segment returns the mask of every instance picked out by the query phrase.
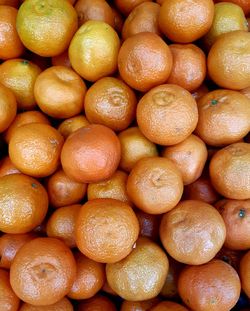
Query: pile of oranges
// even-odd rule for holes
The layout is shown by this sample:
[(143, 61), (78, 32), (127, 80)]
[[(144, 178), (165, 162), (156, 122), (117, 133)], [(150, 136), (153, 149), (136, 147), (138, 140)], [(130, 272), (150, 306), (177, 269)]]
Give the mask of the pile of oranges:
[(250, 0), (113, 0), (0, 0), (0, 257), (0, 311), (211, 311), (250, 310), (250, 35), (248, 23), (250, 16)]

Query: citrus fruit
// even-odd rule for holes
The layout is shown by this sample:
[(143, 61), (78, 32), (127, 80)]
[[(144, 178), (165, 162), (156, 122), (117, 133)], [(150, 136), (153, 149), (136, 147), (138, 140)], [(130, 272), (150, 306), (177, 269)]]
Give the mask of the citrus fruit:
[(73, 311), (73, 307), (71, 303), (67, 298), (63, 298), (54, 304), (47, 306), (36, 306), (26, 303), (23, 304), (19, 311)]
[(120, 311), (144, 311), (151, 310), (151, 308), (155, 306), (155, 305), (159, 303), (159, 299), (158, 298), (154, 298), (148, 300), (135, 302), (131, 301), (124, 300), (121, 306), (121, 307)]
[(117, 310), (114, 303), (109, 299), (107, 297), (99, 295), (87, 300), (83, 300), (78, 306), (78, 311), (94, 311), (92, 310), (99, 311), (117, 311)]
[(139, 222), (140, 230), (140, 236), (146, 237), (149, 238), (154, 241), (158, 241), (159, 239), (159, 228), (161, 219), (161, 215), (155, 215), (146, 213), (138, 209), (139, 210), (135, 210), (136, 215)]
[(237, 5), (241, 6), (246, 16), (248, 16), (250, 12), (249, 0), (215, 0), (215, 2), (228, 2), (233, 3)]
[(13, 291), (13, 290), (11, 287), (9, 279), (9, 272), (6, 271), (2, 269), (0, 269), (0, 305), (2, 310), (14, 311), (18, 311), (19, 309), (20, 300), (19, 299)]
[(1, 84), (0, 85), (0, 132), (6, 131), (14, 119), (16, 115), (17, 109), (17, 103), (14, 95), (8, 88)]
[(19, 0), (0, 0), (0, 5), (4, 5), (11, 6), (17, 8), (19, 5)]
[(174, 302), (168, 301), (164, 301), (162, 302), (161, 302), (151, 309), (151, 311), (188, 311), (188, 309), (181, 305)]
[(241, 260), (240, 265), (240, 275), (243, 292), (244, 291), (248, 297), (250, 297), (250, 281), (249, 283), (250, 277), (250, 251), (248, 251)]
[(70, 68), (71, 68), (71, 65), (68, 54), (68, 50), (65, 50), (64, 52), (58, 55), (51, 58), (51, 62), (53, 66), (64, 66)]
[(120, 13), (116, 8), (112, 7), (112, 11), (114, 16), (114, 29), (119, 33), (121, 33), (123, 27), (124, 21), (123, 17)]
[(137, 6), (142, 3), (146, 2), (150, 2), (153, 0), (114, 0), (115, 4), (119, 10), (119, 11), (125, 15), (127, 15)]
[(58, 130), (65, 139), (71, 134), (75, 131), (82, 127), (89, 125), (89, 123), (85, 116), (81, 115), (77, 115), (79, 116), (72, 117), (65, 120), (59, 125)]
[(13, 165), (13, 164), (8, 156), (5, 156), (0, 162), (0, 177), (2, 177), (6, 175), (17, 174), (21, 172)]

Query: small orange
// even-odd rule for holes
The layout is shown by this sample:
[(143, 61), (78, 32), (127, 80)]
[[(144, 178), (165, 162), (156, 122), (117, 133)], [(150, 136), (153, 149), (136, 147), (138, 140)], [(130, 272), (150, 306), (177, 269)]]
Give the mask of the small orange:
[(151, 309), (149, 310), (154, 311), (187, 311), (189, 310), (185, 307), (181, 305), (174, 302), (168, 301), (164, 301), (162, 302), (161, 302)]
[(89, 123), (85, 116), (81, 115), (77, 115), (79, 116), (72, 117), (65, 120), (59, 125), (58, 130), (60, 133), (65, 139), (71, 134), (80, 128), (89, 125)]
[(131, 301), (124, 300), (121, 306), (121, 307), (120, 311), (144, 311), (151, 310), (155, 305), (159, 303), (159, 299), (158, 298), (154, 298), (148, 300), (135, 302)]
[(135, 212), (140, 226), (140, 236), (143, 236), (149, 238), (154, 241), (158, 241), (159, 239), (159, 228), (161, 219), (161, 215), (155, 215), (146, 213), (140, 210), (136, 210)]
[(0, 83), (0, 132), (6, 131), (14, 119), (16, 115), (17, 109), (17, 103), (14, 94), (6, 87)]
[(68, 50), (65, 50), (64, 52), (58, 55), (51, 58), (52, 65), (55, 66), (64, 66), (70, 68), (71, 68), (71, 65), (68, 54)]
[(21, 172), (14, 166), (9, 157), (10, 156), (5, 156), (0, 162), (0, 177), (7, 176), (5, 175), (17, 174)]
[(242, 287), (242, 289), (250, 299), (250, 281), (249, 283), (250, 277), (250, 251), (248, 251), (243, 257), (241, 260), (240, 265), (240, 275)]
[(64, 298), (60, 300), (54, 304), (47, 306), (36, 306), (26, 303), (23, 304), (19, 311), (73, 311), (73, 307), (71, 303), (68, 299), (64, 297)]
[(114, 0), (115, 4), (119, 10), (119, 11), (125, 15), (127, 15), (137, 6), (142, 3), (146, 2), (150, 2), (153, 0)]
[(2, 269), (0, 269), (0, 306), (2, 311), (17, 311), (19, 310), (20, 300), (16, 295), (11, 287), (9, 279), (9, 273), (6, 271)]
[(107, 297), (99, 295), (87, 300), (83, 300), (78, 306), (78, 311), (117, 311), (117, 310), (114, 303), (109, 299)]

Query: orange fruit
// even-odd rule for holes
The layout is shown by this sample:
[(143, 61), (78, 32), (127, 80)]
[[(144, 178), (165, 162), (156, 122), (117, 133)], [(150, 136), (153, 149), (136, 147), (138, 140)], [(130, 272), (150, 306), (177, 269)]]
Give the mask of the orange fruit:
[(226, 311), (231, 310), (237, 302), (240, 295), (241, 286), (238, 274), (230, 265), (220, 260), (214, 260), (206, 264), (199, 266), (191, 266), (186, 268), (181, 272), (178, 283), (179, 293), (184, 303), (193, 310), (200, 311), (213, 311), (217, 310)]
[(71, 303), (68, 299), (64, 297), (64, 298), (60, 300), (54, 304), (47, 306), (34, 306), (30, 304), (24, 303), (20, 309), (19, 311), (73, 311), (73, 307)]
[(120, 13), (116, 8), (112, 7), (112, 9), (114, 16), (114, 29), (119, 33), (121, 33), (123, 27), (124, 21), (123, 17)]
[(33, 91), (36, 78), (40, 74), (41, 70), (37, 65), (27, 60), (21, 59), (13, 59), (3, 62), (0, 66), (0, 79), (1, 83), (11, 90), (14, 94), (16, 98), (19, 110), (33, 110), (36, 106), (36, 104)]
[(16, 28), (16, 19), (18, 11), (15, 8), (8, 5), (3, 5), (0, 1), (0, 34), (1, 38), (0, 43), (0, 59), (7, 59), (20, 57), (24, 51), (24, 47), (17, 33)]
[(13, 290), (11, 287), (9, 279), (9, 273), (6, 271), (2, 269), (0, 269), (0, 302), (1, 310), (16, 311), (20, 310), (19, 309), (20, 300), (19, 299), (13, 291)]
[(159, 228), (161, 219), (161, 215), (154, 215), (146, 213), (140, 210), (136, 210), (135, 212), (138, 220), (139, 221), (140, 231), (140, 236), (142, 236), (152, 239), (150, 240), (158, 241), (159, 239)]
[(139, 230), (139, 224), (135, 214), (130, 206), (124, 202), (112, 199), (95, 199), (84, 204), (79, 213), (76, 225), (76, 242), (80, 251), (89, 258), (98, 262), (107, 263), (113, 263), (119, 261), (127, 256), (132, 250), (134, 244), (138, 238)]
[(218, 192), (227, 198), (231, 199), (242, 200), (250, 198), (250, 145), (247, 143), (235, 143), (224, 148), (220, 150), (213, 156), (209, 166), (211, 180), (213, 185)]
[(159, 25), (162, 32), (172, 41), (182, 43), (189, 43), (194, 41), (200, 38), (206, 34), (209, 30), (211, 26), (213, 21), (214, 11), (214, 4), (212, 0), (195, 0), (190, 3), (185, 0), (171, 0), (163, 2), (160, 10), (159, 19)]
[(248, 251), (243, 257), (241, 260), (240, 265), (240, 275), (242, 287), (242, 289), (250, 299), (250, 281), (249, 283), (250, 277), (250, 251)]
[(159, 86), (152, 89), (142, 97), (137, 106), (137, 120), (139, 128), (146, 137), (153, 142), (162, 145), (173, 145), (181, 142), (187, 138), (194, 130), (198, 121), (198, 112), (196, 102), (190, 93), (186, 90), (176, 85), (166, 84)]
[(64, 52), (58, 55), (51, 58), (51, 62), (53, 66), (64, 66), (70, 68), (71, 68), (71, 65), (68, 54), (68, 50), (65, 50)]
[(72, 66), (77, 73), (85, 79), (93, 82), (103, 77), (113, 74), (117, 68), (117, 57), (120, 46), (120, 41), (118, 35), (112, 27), (106, 23), (101, 21), (86, 21), (78, 30), (71, 41), (69, 49), (69, 58)]
[(79, 129), (70, 135), (65, 142), (61, 154), (61, 161), (63, 169), (68, 176), (76, 181), (84, 183), (91, 183), (101, 181), (110, 178), (114, 173), (119, 165), (120, 157), (120, 144), (118, 138), (112, 130), (102, 125), (90, 125)]
[(208, 89), (206, 85), (204, 84), (202, 84), (199, 88), (193, 91), (192, 94), (193, 98), (197, 101), (203, 96), (208, 93)]
[(70, 3), (65, 0), (43, 0), (43, 3), (39, 0), (26, 0), (21, 6), (18, 11), (16, 26), (20, 38), (25, 47), (37, 54), (44, 57), (52, 57), (60, 54), (66, 50), (77, 28), (77, 16), (76, 12)]
[(230, 2), (235, 4), (241, 6), (246, 16), (248, 16), (250, 12), (249, 0), (215, 0), (215, 2)]
[(19, 251), (15, 257), (10, 270), (10, 282), (13, 289), (17, 296), (25, 302), (37, 306), (50, 305), (55, 303), (62, 299), (69, 291), (73, 283), (76, 276), (76, 264), (72, 253), (68, 247), (62, 242), (53, 238), (37, 238), (25, 244)]
[(108, 263), (106, 266), (106, 273), (108, 282), (112, 289), (121, 297), (126, 300), (135, 301), (141, 301), (150, 299), (156, 297), (160, 292), (168, 272), (169, 265), (167, 256), (164, 252), (158, 245), (146, 238), (141, 238), (137, 240), (136, 245), (132, 252), (127, 257), (120, 261), (115, 263)]
[[(14, 119), (16, 115), (17, 109), (17, 103), (14, 95), (8, 88), (1, 84), (0, 85), (0, 132), (6, 131)], [(0, 9), (1, 11), (1, 7), (0, 5)]]
[(89, 123), (85, 116), (81, 115), (77, 115), (79, 116), (72, 117), (65, 120), (59, 125), (58, 130), (60, 133), (65, 139), (71, 134), (80, 128), (89, 125)]
[(117, 311), (117, 310), (114, 303), (109, 299), (107, 297), (99, 295), (87, 300), (83, 300), (78, 306), (78, 311)]
[(188, 311), (188, 309), (181, 305), (174, 302), (168, 301), (164, 301), (162, 302), (161, 302), (151, 309), (151, 311)]
[(59, 169), (59, 170), (49, 177), (46, 184), (46, 188), (48, 193), (50, 205), (56, 208), (74, 204), (80, 202), (84, 197), (86, 193), (87, 189), (87, 185), (83, 183), (79, 183), (73, 180), (66, 175), (63, 170)]
[(52, 66), (41, 73), (37, 78), (34, 87), (34, 92), (35, 98), (40, 109), (45, 113), (50, 116), (54, 118), (58, 118), (62, 119), (72, 117), (78, 114), (82, 111), (84, 98), (86, 91), (86, 87), (80, 76), (71, 69), (64, 66)]
[(102, 264), (94, 261), (86, 257), (80, 253), (75, 254), (76, 263), (77, 271), (77, 275), (71, 289), (68, 294), (68, 297), (75, 300), (87, 299), (93, 297), (101, 289), (104, 284), (105, 280), (105, 266)]
[(131, 301), (124, 300), (121, 306), (121, 307), (120, 311), (144, 311), (151, 310), (151, 308), (155, 306), (155, 305), (159, 303), (159, 299), (158, 298), (154, 298), (148, 300), (135, 302)]
[(16, 254), (23, 245), (36, 237), (35, 234), (29, 233), (25, 233), (27, 234), (3, 234), (0, 238), (0, 268), (9, 269), (16, 255)]
[(0, 5), (4, 5), (11, 6), (17, 8), (19, 5), (19, 0), (0, 0)]
[(86, 116), (88, 120), (92, 123), (101, 124), (106, 126), (116, 131), (120, 131), (126, 129), (131, 123), (134, 119), (136, 114), (136, 110), (137, 100), (135, 94), (132, 89), (127, 86), (124, 82), (118, 79), (111, 77), (106, 77), (99, 80), (92, 85), (87, 91), (84, 103), (84, 107)]
[(112, 290), (107, 281), (108, 280), (106, 280), (102, 288), (102, 291), (110, 295), (117, 296), (117, 294)]
[(236, 90), (240, 90), (250, 86), (250, 67), (248, 61), (249, 57), (250, 41), (250, 33), (243, 31), (234, 31), (220, 36), (213, 45), (208, 55), (207, 62), (209, 75), (215, 83), (221, 87)]
[(130, 172), (136, 163), (138, 161), (143, 158), (147, 157), (151, 157), (158, 156), (158, 153), (156, 145), (146, 138), (141, 132), (138, 127), (131, 127), (119, 133), (118, 137), (120, 141), (121, 147), (121, 155), (120, 168), (126, 172)]
[(222, 90), (218, 89), (208, 93), (198, 100), (197, 104), (199, 113), (199, 120), (195, 131), (201, 138), (204, 142), (212, 146), (216, 146), (225, 145), (237, 142), (245, 136), (250, 130), (250, 100), (238, 92), (229, 90)]
[(171, 44), (169, 47), (172, 53), (173, 57), (173, 65), (171, 73), (168, 79), (168, 83), (172, 84), (176, 84), (182, 87), (191, 92), (195, 90), (200, 87), (204, 80), (206, 76), (206, 57), (204, 53), (200, 48), (193, 44)]
[(119, 72), (123, 80), (131, 87), (139, 91), (145, 92), (156, 86), (165, 82), (168, 78), (172, 69), (173, 59), (172, 55), (168, 46), (157, 34), (148, 32), (142, 32), (128, 38), (124, 41), (119, 52), (118, 59), (118, 64)]
[(63, 138), (57, 130), (50, 125), (38, 123), (31, 123), (18, 128), (13, 134), (10, 140), (9, 147), (9, 155), (12, 162), (22, 173), (36, 177), (43, 177), (48, 176), (55, 172), (59, 164), (61, 150), (63, 145)]
[(127, 183), (127, 191), (130, 199), (138, 208), (149, 214), (162, 214), (174, 208), (180, 200), (183, 192), (183, 183), (180, 171), (178, 169), (173, 162), (165, 158), (157, 157), (153, 157), (149, 158), (145, 158), (138, 161), (133, 168), (129, 175)]
[(160, 32), (158, 24), (158, 18), (160, 10), (160, 6), (156, 3), (150, 2), (144, 2), (134, 8), (126, 19), (123, 26), (122, 31), (122, 35), (123, 39), (126, 39), (138, 33), (145, 32), (151, 32), (160, 35)]
[(75, 236), (75, 226), (76, 222), (81, 206), (80, 204), (76, 205), (73, 205), (62, 207), (58, 209), (52, 214), (48, 220), (46, 227), (46, 232), (48, 236), (53, 238), (57, 238), (63, 241), (68, 247), (72, 248), (76, 247)]
[(184, 185), (190, 184), (196, 180), (200, 177), (205, 166), (208, 154), (206, 146), (204, 142), (198, 137), (192, 134), (190, 136), (180, 143), (173, 146), (169, 146), (164, 149), (162, 155), (166, 158), (173, 161), (181, 173)]
[(218, 206), (218, 210), (222, 216), (226, 226), (226, 235), (225, 246), (230, 249), (237, 250), (246, 250), (250, 249), (250, 225), (249, 227), (250, 219), (250, 200), (224, 200), (217, 202), (216, 207)]
[(5, 156), (0, 162), (0, 177), (7, 176), (5, 175), (17, 174), (21, 172), (13, 165), (13, 164), (8, 156)]
[(21, 174), (12, 174), (0, 178), (0, 231), (7, 233), (25, 233), (30, 231), (40, 224), (41, 224), (46, 215), (48, 207), (48, 197), (45, 189), (38, 181), (28, 176)]
[(130, 201), (127, 192), (126, 187), (128, 175), (125, 172), (118, 170), (111, 176), (111, 178), (105, 180), (105, 181), (89, 184), (87, 190), (88, 200), (91, 200), (101, 198), (109, 198), (118, 200), (122, 201), (126, 203), (130, 203)]
[(163, 215), (160, 227), (160, 233), (161, 241), (164, 247), (170, 255), (172, 257), (179, 262), (191, 265), (200, 265), (208, 262), (214, 258), (223, 245), (226, 237), (226, 228), (223, 219), (217, 210), (212, 206), (202, 201), (188, 200), (180, 203), (171, 211)]
[(151, 2), (152, 0), (119, 0), (114, 0), (115, 4), (119, 10), (119, 11), (125, 15), (128, 15), (134, 8), (142, 3), (147, 2)]

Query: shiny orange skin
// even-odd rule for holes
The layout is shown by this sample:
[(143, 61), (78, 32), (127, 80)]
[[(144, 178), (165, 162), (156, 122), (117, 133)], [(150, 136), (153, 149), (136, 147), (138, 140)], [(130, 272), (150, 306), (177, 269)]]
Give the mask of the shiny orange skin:
[(82, 127), (86, 126), (90, 124), (86, 118), (86, 117), (82, 115), (78, 115), (78, 116), (73, 117), (65, 120), (59, 125), (58, 130), (65, 139), (71, 134), (75, 131)]
[(93, 260), (104, 263), (113, 263), (121, 260), (129, 254), (132, 250), (133, 246), (137, 239), (139, 234), (139, 224), (135, 214), (130, 206), (124, 202), (112, 199), (95, 199), (84, 204), (79, 213), (76, 225), (76, 242), (79, 249), (84, 255)]
[(56, 238), (62, 240), (68, 247), (72, 248), (76, 247), (75, 236), (75, 226), (76, 222), (81, 206), (80, 204), (76, 205), (65, 206), (58, 209), (51, 215), (47, 222), (46, 228), (46, 232), (49, 237)]
[(11, 266), (10, 273), (10, 282), (14, 291), (24, 302), (40, 306), (49, 305), (57, 302), (63, 298), (69, 291), (73, 283), (76, 276), (76, 263), (72, 253), (68, 247), (62, 242), (53, 238), (37, 238), (25, 244), (18, 252)]
[(5, 156), (0, 162), (0, 177), (7, 176), (5, 175), (17, 174), (21, 172), (13, 165), (13, 164), (8, 156)]
[(122, 81), (116, 78), (110, 77), (106, 77), (101, 79), (96, 82), (88, 89), (84, 102), (84, 108), (87, 119), (92, 123), (105, 125), (115, 131), (121, 131), (127, 128), (135, 118), (137, 101), (134, 91), (129, 87)]
[(24, 125), (16, 130), (10, 140), (9, 147), (9, 156), (14, 165), (23, 173), (35, 177), (45, 177), (50, 175), (55, 172), (59, 164), (60, 155), (64, 140), (60, 133), (50, 125), (38, 123), (33, 123)]
[(140, 236), (143, 236), (149, 238), (154, 241), (158, 241), (159, 239), (159, 228), (161, 219), (161, 215), (154, 215), (146, 213), (140, 210), (136, 210), (136, 215), (139, 222), (140, 228)]
[(249, 0), (215, 0), (215, 2), (230, 2), (240, 6), (243, 10), (246, 16), (248, 16), (250, 12), (250, 4)]
[(0, 37), (1, 37), (0, 44), (0, 59), (6, 60), (7, 59), (16, 58), (21, 56), (24, 51), (24, 47), (17, 33), (16, 28), (16, 18), (18, 10), (13, 7), (5, 5), (4, 7), (0, 2)]
[(231, 310), (235, 305), (239, 299), (241, 287), (239, 277), (236, 271), (228, 264), (220, 260), (213, 260), (210, 262), (200, 266), (191, 266), (186, 268), (181, 272), (178, 283), (179, 293), (184, 303), (193, 310), (202, 311), (213, 311), (217, 310), (226, 311)]
[(189, 43), (194, 41), (200, 38), (208, 32), (211, 26), (213, 21), (214, 9), (214, 4), (212, 0), (194, 0), (190, 3), (183, 0), (171, 0), (163, 2), (160, 10), (159, 21), (159, 25), (162, 32), (172, 41), (180, 43)]
[(153, 0), (114, 0), (115, 4), (119, 10), (119, 11), (125, 15), (128, 15), (134, 8), (142, 3), (146, 2), (150, 2)]
[(191, 265), (200, 265), (208, 262), (214, 258), (223, 245), (226, 237), (226, 228), (223, 219), (217, 210), (212, 206), (201, 201), (187, 200), (179, 203), (174, 209), (163, 216), (160, 227), (160, 236), (163, 246), (171, 256), (171, 257), (180, 262)]
[(181, 305), (174, 302), (168, 301), (164, 301), (162, 302), (161, 302), (150, 310), (153, 311), (187, 311), (189, 310), (185, 307)]
[(173, 57), (167, 44), (155, 33), (143, 32), (128, 38), (123, 42), (118, 55), (118, 66), (119, 72), (123, 80), (130, 86), (138, 91), (145, 92), (156, 86), (164, 83), (168, 78), (172, 69)]
[(66, 140), (61, 153), (61, 161), (63, 169), (69, 177), (79, 182), (85, 183), (89, 183), (101, 181), (111, 177), (118, 167), (121, 155), (121, 149), (119, 140), (112, 130), (102, 125), (94, 125), (94, 124), (79, 129), (70, 135)]
[(250, 276), (250, 251), (248, 251), (243, 257), (241, 260), (240, 265), (240, 275), (242, 287), (242, 289), (250, 299), (250, 282), (249, 284)]
[(64, 66), (70, 68), (71, 68), (71, 65), (68, 54), (68, 50), (65, 51), (61, 54), (58, 55), (51, 58), (52, 65), (55, 66)]
[(80, 311), (94, 311), (92, 310), (99, 311), (117, 311), (117, 310), (114, 303), (111, 300), (104, 296), (97, 295), (97, 296), (87, 300), (83, 300), (83, 301), (79, 303), (78, 308), (77, 310)]
[(130, 301), (124, 300), (121, 306), (121, 307), (120, 311), (144, 311), (151, 310), (155, 305), (159, 303), (159, 299), (157, 298), (153, 298), (153, 299), (137, 302)]
[(11, 124), (16, 116), (17, 110), (17, 103), (14, 95), (8, 88), (1, 84), (0, 85), (0, 115), (1, 113), (0, 122), (0, 133), (8, 129), (8, 128)]
[(0, 269), (0, 302), (1, 310), (16, 311), (18, 311), (19, 310), (20, 300), (16, 295), (11, 287), (9, 279), (9, 272), (6, 271), (2, 269)]
[(68, 299), (64, 297), (64, 298), (60, 300), (54, 304), (47, 306), (34, 306), (30, 304), (24, 303), (20, 309), (19, 311), (73, 311), (73, 307), (71, 303)]
[(173, 145), (181, 142), (189, 136), (194, 130), (198, 121), (198, 111), (196, 102), (189, 92), (179, 86), (171, 84), (164, 84), (152, 89), (141, 98), (137, 107), (137, 120), (139, 128), (146, 137), (151, 141), (158, 144), (167, 146), (168, 145)]
[(172, 70), (167, 82), (171, 84), (176, 84), (182, 87), (191, 92), (195, 90), (200, 87), (204, 80), (206, 76), (206, 57), (204, 53), (200, 48), (193, 44), (170, 44), (169, 47), (173, 56), (173, 65)]

